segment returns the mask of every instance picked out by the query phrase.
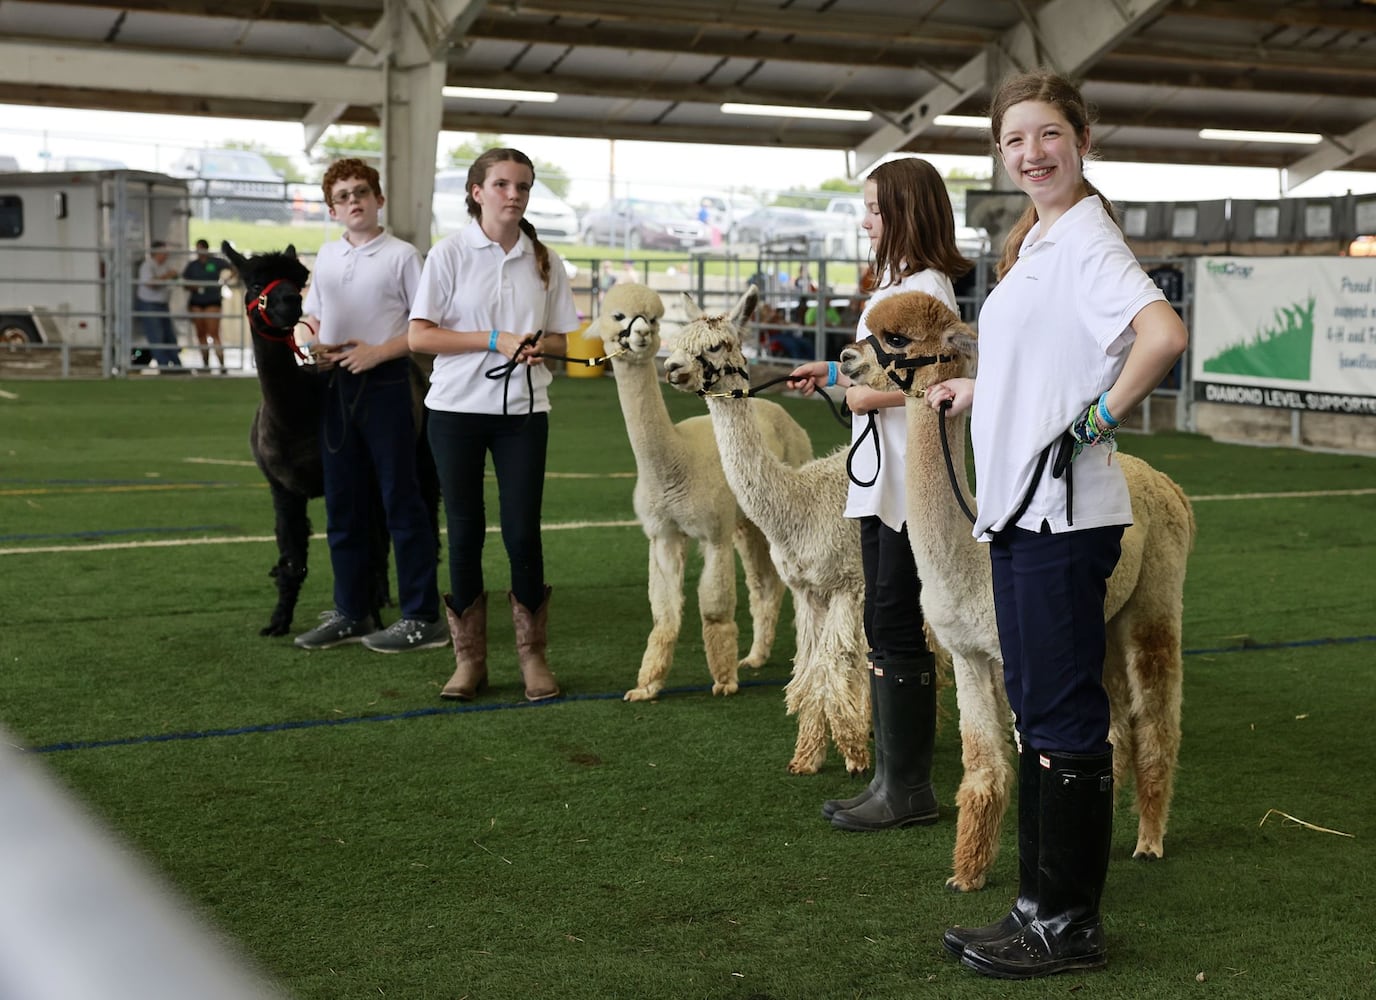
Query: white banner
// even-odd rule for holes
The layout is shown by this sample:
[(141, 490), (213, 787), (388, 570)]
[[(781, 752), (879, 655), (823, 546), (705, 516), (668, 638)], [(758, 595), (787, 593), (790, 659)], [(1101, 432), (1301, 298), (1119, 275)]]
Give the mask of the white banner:
[(1203, 257), (1196, 260), (1191, 348), (1195, 400), (1290, 409), (1376, 415), (1376, 258), (1312, 257)]

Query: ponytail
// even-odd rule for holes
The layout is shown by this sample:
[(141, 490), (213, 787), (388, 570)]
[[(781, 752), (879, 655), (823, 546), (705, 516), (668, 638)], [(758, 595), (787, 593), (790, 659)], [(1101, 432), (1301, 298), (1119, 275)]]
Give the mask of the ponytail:
[[(1021, 245), (1031, 228), (1039, 219), (1034, 205), (1030, 202), (1009, 233), (1003, 245), (1002, 252), (996, 268), (996, 279), (1001, 280), (1016, 262)], [(1099, 198), (1106, 212), (1115, 225), (1121, 226), (1115, 210), (1110, 200), (1091, 183), (1086, 179), (1082, 179), (1086, 195), (1093, 195)]]

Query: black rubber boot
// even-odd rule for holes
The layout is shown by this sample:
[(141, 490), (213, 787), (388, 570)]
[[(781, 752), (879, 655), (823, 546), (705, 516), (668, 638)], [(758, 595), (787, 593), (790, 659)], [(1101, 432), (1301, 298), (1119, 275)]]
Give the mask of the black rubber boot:
[(882, 725), (878, 707), (877, 681), (875, 672), (876, 664), (882, 664), (884, 657), (883, 652), (870, 652), (868, 666), (870, 687), (872, 726), (874, 734), (874, 773), (869, 785), (856, 796), (842, 800), (832, 799), (826, 800), (821, 808), (822, 815), (828, 822), (837, 811), (853, 809), (867, 801), (877, 793), (883, 782), (884, 751), (881, 737)]
[(880, 786), (871, 797), (852, 809), (834, 812), (831, 825), (844, 830), (866, 832), (916, 824), (932, 824), (938, 819), (938, 808), (930, 780), (936, 721), (936, 682), (935, 659), (931, 653), (889, 655), (875, 665), (875, 709), (884, 762)]
[(1013, 935), (1034, 917), (1036, 907), (1040, 835), (1041, 769), (1038, 762), (1038, 752), (1023, 741), (1019, 758), (1018, 821), (1018, 861), (1019, 883), (1018, 895), (1010, 911), (1002, 920), (989, 925), (969, 928), (958, 926), (946, 930), (942, 939), (943, 947), (956, 958), (962, 957), (965, 946), (971, 943), (996, 941)]
[(962, 963), (986, 976), (1007, 979), (1029, 979), (1075, 969), (1095, 969), (1106, 965), (1106, 949), (1098, 910), (1107, 871), (1112, 825), (1112, 753), (1088, 755), (1042, 753), (1040, 860), (1038, 870), (1038, 892), (1034, 919), (1010, 936), (994, 942), (971, 942), (963, 952)]

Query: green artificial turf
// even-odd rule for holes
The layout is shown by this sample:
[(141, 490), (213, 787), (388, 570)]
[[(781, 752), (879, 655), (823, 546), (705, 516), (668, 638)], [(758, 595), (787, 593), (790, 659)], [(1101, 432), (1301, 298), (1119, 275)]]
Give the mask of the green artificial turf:
[[(507, 616), (492, 614), (493, 691), (469, 707), (436, 698), (453, 664), (448, 649), (384, 658), (356, 646), (310, 654), (257, 634), (274, 604), (271, 501), (247, 450), (247, 426), (258, 396), (252, 379), (142, 379), (105, 382), (3, 382), (0, 406), (1, 725), (297, 998), (904, 998), (1358, 998), (1376, 995), (1374, 799), (1363, 777), (1376, 755), (1373, 696), (1376, 494), (1376, 467), (1372, 458), (1221, 445), (1194, 435), (1125, 436), (1121, 445), (1175, 477), (1192, 497), (1200, 529), (1186, 591), (1184, 738), (1164, 862), (1134, 862), (1130, 788), (1121, 796), (1104, 908), (1110, 968), (1019, 985), (982, 980), (943, 956), (941, 929), (1001, 917), (1016, 886), (1011, 823), (987, 890), (963, 896), (947, 892), (960, 765), (954, 691), (945, 690), (934, 776), (944, 811), (938, 825), (863, 836), (833, 831), (817, 814), (822, 799), (859, 790), (833, 751), (818, 776), (786, 775), (796, 730), (782, 708), (792, 642), (789, 606), (772, 659), (729, 700), (710, 696), (691, 584), (670, 689), (655, 703), (627, 704), (651, 621), (645, 593), (646, 543), (630, 508), (633, 462), (610, 378), (556, 381), (545, 511), (552, 661), (568, 698), (534, 708), (523, 703)], [(304, 630), (329, 603), (330, 571), (325, 542), (317, 540), (295, 625)], [(820, 403), (783, 398), (822, 454), (847, 439)], [(507, 581), (499, 538), (490, 535), (486, 573), (494, 592)], [(696, 397), (666, 394), (677, 417), (704, 411)], [(737, 604), (744, 648), (749, 626), (742, 583)], [(1272, 810), (1342, 834), (1298, 826)]]

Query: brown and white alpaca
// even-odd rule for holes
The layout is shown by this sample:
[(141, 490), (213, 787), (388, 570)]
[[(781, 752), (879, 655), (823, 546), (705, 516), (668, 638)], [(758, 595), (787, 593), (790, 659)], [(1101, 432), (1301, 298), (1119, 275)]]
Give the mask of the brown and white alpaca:
[[(784, 590), (761, 532), (745, 517), (728, 488), (709, 417), (698, 416), (674, 424), (670, 419), (655, 370), (664, 306), (658, 294), (644, 285), (619, 283), (608, 290), (600, 316), (587, 331), (602, 338), (604, 353), (611, 357), (620, 403), (638, 470), (632, 503), (649, 543), (648, 591), (653, 623), (635, 686), (624, 694), (625, 701), (651, 700), (663, 688), (682, 624), (685, 556), (689, 540), (698, 542), (704, 559), (697, 590), (704, 647), (715, 694), (731, 695), (738, 690), (738, 667), (758, 668), (766, 662), (774, 638)], [(756, 399), (748, 406), (769, 452), (788, 465), (798, 465), (812, 458), (811, 443), (805, 431), (777, 404)], [(745, 571), (752, 622), (750, 654), (738, 662), (734, 545)]]
[(843, 516), (847, 489), (846, 448), (794, 468), (770, 453), (752, 411), (742, 340), (742, 328), (758, 302), (758, 291), (751, 285), (729, 315), (704, 315), (686, 295), (685, 306), (690, 322), (675, 336), (675, 347), (665, 363), (666, 380), (677, 389), (705, 395), (726, 479), (741, 509), (768, 539), (774, 563), (793, 596), (797, 651), (785, 696), (788, 713), (798, 715), (798, 738), (789, 772), (802, 774), (816, 773), (826, 756), (828, 730), (851, 773), (861, 772), (869, 764), (870, 705), (863, 630), (864, 590), (858, 522)]
[[(907, 494), (909, 535), (922, 585), (922, 608), (929, 627), (953, 658), (965, 774), (956, 798), (959, 810), (951, 887), (963, 891), (981, 889), (997, 855), (999, 828), (1008, 803), (1012, 770), (1008, 761), (1010, 711), (1002, 683), (1002, 660), (995, 620), (989, 554), (973, 535), (948, 480), (938, 416), (920, 396), (929, 384), (974, 372), (977, 335), (940, 301), (924, 293), (903, 293), (875, 305), (867, 321), (887, 352), (904, 359), (938, 359), (927, 366), (907, 369), (913, 379), (893, 380), (907, 392)], [(1182, 676), (1181, 627), (1184, 577), (1196, 529), (1190, 504), (1176, 483), (1138, 458), (1119, 453), (1131, 498), (1134, 523), (1123, 535), (1121, 558), (1109, 582), (1105, 610), (1109, 639), (1104, 678), (1110, 697), (1115, 779), (1120, 783), (1132, 769), (1140, 824), (1134, 858), (1161, 858), (1179, 748)], [(888, 371), (867, 342), (844, 350), (841, 368), (853, 381), (891, 390)], [(955, 476), (964, 497), (971, 496), (964, 462), (966, 419), (964, 415), (945, 420)]]

